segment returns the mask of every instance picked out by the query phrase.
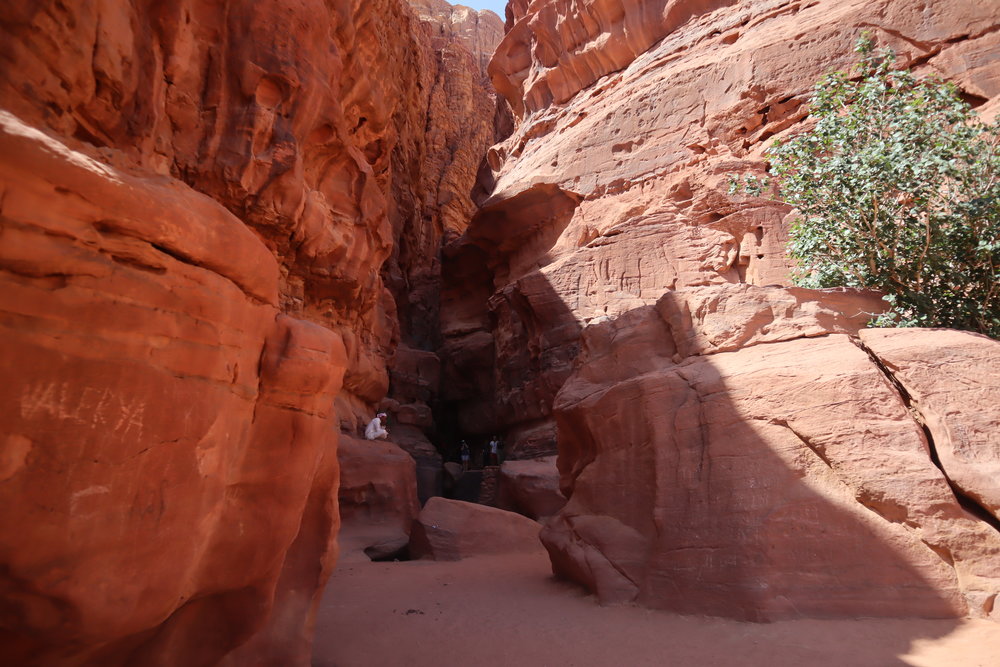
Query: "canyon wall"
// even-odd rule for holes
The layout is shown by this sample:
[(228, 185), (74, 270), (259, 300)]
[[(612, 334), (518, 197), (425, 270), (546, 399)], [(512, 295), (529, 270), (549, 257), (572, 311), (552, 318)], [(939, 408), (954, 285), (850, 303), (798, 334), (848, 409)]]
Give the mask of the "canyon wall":
[(503, 427), (512, 450), (528, 457), (555, 451), (551, 401), (570, 372), (581, 328), (593, 320), (655, 302), (666, 289), (726, 283), (788, 285), (784, 246), (789, 208), (771, 200), (729, 196), (726, 186), (729, 174), (763, 172), (762, 150), (774, 139), (799, 130), (807, 120), (805, 104), (815, 82), (826, 72), (852, 64), (854, 42), (863, 28), (897, 51), (900, 64), (949, 77), (986, 116), (1000, 109), (996, 73), (997, 19), (990, 0), (965, 0), (955, 3), (757, 0), (638, 0), (627, 3), (577, 0), (509, 3), (507, 32), (489, 68), (496, 89), (505, 96), (518, 122), (512, 136), (488, 152), (489, 173), (480, 174), (489, 192), (465, 237), (446, 249), (444, 298), (453, 312), (444, 318), (445, 351), (471, 361), (442, 371), (464, 387), (488, 386), (495, 395), (481, 399), (456, 391), (449, 396), (455, 413), (473, 415), (479, 433)]
[(312, 608), (336, 557), (339, 429), (356, 430), (388, 392), (394, 352), (401, 339), (432, 348), (436, 329), (437, 249), (445, 233), (459, 234), (472, 207), (469, 195), (485, 146), (494, 141), (493, 100), (474, 56), (452, 36), (443, 41), (400, 0), (259, 2), (62, 3), (43, 0), (0, 8), (0, 367), (3, 373), (0, 550), (0, 660), (7, 664), (309, 664)]
[[(996, 616), (998, 528), (987, 471), (1000, 455), (994, 429), (996, 378), (987, 369), (999, 344), (967, 335), (959, 341), (944, 332), (867, 333), (858, 331), (881, 306), (877, 298), (854, 292), (812, 293), (789, 288), (784, 246), (791, 210), (775, 201), (726, 193), (729, 174), (764, 172), (763, 150), (773, 140), (807, 127), (807, 99), (814, 83), (827, 71), (851, 65), (856, 38), (863, 29), (897, 51), (901, 65), (950, 78), (985, 117), (1000, 110), (1000, 18), (990, 0), (935, 3), (915, 1), (672, 0), (540, 0), (508, 3), (506, 34), (488, 68), (496, 88), (507, 99), (517, 124), (511, 137), (491, 148), (480, 180), (488, 193), (465, 235), (445, 248), (442, 395), (469, 434), (502, 429), (514, 458), (534, 458), (556, 450), (568, 504), (542, 534), (557, 574), (581, 581), (606, 601), (629, 601), (678, 611), (757, 619), (826, 615)], [(906, 390), (904, 374), (926, 378), (933, 364), (945, 389)], [(936, 365), (932, 349), (954, 344), (959, 362)], [(979, 398), (962, 410), (947, 395), (960, 385)], [(899, 363), (889, 354), (904, 349), (911, 355)], [(968, 413), (986, 410), (982, 423)]]
[(488, 10), (476, 10), (460, 4), (453, 5), (443, 0), (407, 0), (420, 19), (431, 24), (433, 36), (446, 42), (459, 42), (473, 57), (481, 75), (486, 78), (487, 68), (497, 45), (504, 35), (504, 24), (500, 17)]
[(398, 208), (392, 220), (396, 241), (381, 274), (395, 304), (392, 317), (398, 322), (399, 338), (390, 361), (388, 396), (379, 406), (390, 415), (392, 439), (417, 459), (422, 499), (439, 490), (442, 457), (432, 440), (453, 440), (442, 437), (432, 409), (438, 392), (441, 363), (436, 352), (440, 346), (441, 244), (462, 235), (476, 208), (470, 196), (485, 152), (497, 138), (496, 118), (497, 98), (488, 79), (484, 76), (482, 63), (488, 60), (502, 33), (502, 23), (495, 14), (440, 2), (413, 0), (409, 2), (419, 18), (418, 36), (425, 56), (418, 88), (426, 97), (405, 100), (415, 118), (426, 116), (422, 134), (414, 121), (413, 144), (399, 152), (393, 196)]

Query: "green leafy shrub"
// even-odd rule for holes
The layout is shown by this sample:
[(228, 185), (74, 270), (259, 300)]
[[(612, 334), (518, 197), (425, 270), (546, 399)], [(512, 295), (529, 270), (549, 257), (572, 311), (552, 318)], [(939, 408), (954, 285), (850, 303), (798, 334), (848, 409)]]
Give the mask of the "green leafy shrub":
[[(777, 142), (766, 152), (779, 197), (801, 213), (791, 230), (789, 252), (798, 264), (793, 281), (805, 287), (854, 286), (882, 290), (893, 308), (874, 323), (878, 325), (953, 327), (1000, 337), (1000, 123), (984, 125), (952, 84), (933, 79), (919, 79), (907, 70), (894, 70), (892, 52), (874, 49), (871, 39), (863, 35), (856, 50), (861, 57), (854, 76), (836, 71), (817, 83), (810, 111), (816, 127), (783, 142)], [(760, 180), (750, 178), (748, 191), (761, 188)]]

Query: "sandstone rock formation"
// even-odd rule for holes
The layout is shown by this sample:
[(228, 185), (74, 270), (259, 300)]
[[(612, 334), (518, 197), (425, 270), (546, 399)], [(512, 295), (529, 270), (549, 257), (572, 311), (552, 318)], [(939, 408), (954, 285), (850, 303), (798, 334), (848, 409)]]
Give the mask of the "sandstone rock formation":
[(519, 514), (487, 506), (436, 497), (428, 501), (414, 523), (411, 534), (410, 551), (412, 557), (439, 560), (458, 560), (472, 556), (533, 551), (539, 549), (538, 535), (540, 527), (538, 523)]
[[(171, 178), (109, 166), (0, 111), (0, 178), (3, 182), (0, 309), (2, 313), (3, 425), (2, 519), (0, 523), (0, 560), (3, 564), (3, 623), (0, 660), (7, 664), (213, 664), (263, 626), (279, 582), (304, 554), (317, 569), (333, 563), (336, 527), (336, 477), (322, 461), (336, 446), (331, 407), (349, 361), (342, 340), (331, 330), (282, 314), (278, 307), (278, 263), (257, 236), (218, 203)], [(287, 655), (301, 651), (298, 632), (279, 638)], [(306, 541), (301, 532), (314, 521), (323, 527)]]
[(632, 3), (516, 0), (508, 5), (508, 29), (489, 68), (494, 84), (513, 109), (518, 124), (510, 138), (489, 150), (489, 193), (463, 240), (446, 249), (443, 353), (472, 359), (443, 370), (445, 377), (462, 377), (465, 386), (489, 385), (493, 395), (445, 396), (456, 413), (475, 415), (480, 433), (504, 429), (515, 457), (535, 456), (556, 450), (550, 410), (554, 396), (571, 371), (581, 329), (591, 321), (655, 302), (666, 290), (727, 283), (788, 284), (784, 245), (789, 208), (768, 200), (727, 195), (728, 174), (763, 170), (761, 152), (773, 137), (797, 131), (807, 119), (805, 103), (815, 81), (830, 70), (848, 66), (859, 30), (871, 29), (879, 41), (896, 49), (901, 63), (954, 80), (970, 100), (986, 112), (1000, 104), (995, 45), (1000, 33), (994, 3), (984, 0), (942, 3), (890, 0), (823, 0), (807, 3), (784, 0), (642, 0)]
[[(257, 232), (280, 261), (280, 304), (284, 312), (321, 323), (342, 334), (351, 363), (345, 382), (346, 395), (373, 403), (383, 397), (388, 380), (384, 362), (393, 340), (392, 303), (382, 288), (378, 272), (393, 248), (393, 157), (423, 141), (424, 114), (405, 102), (418, 97), (420, 48), (413, 39), (378, 39), (387, 29), (404, 35), (415, 28), (407, 10), (392, 0), (353, 4), (334, 14), (319, 3), (254, 3), (230, 12), (226, 6), (178, 0), (160, 4), (148, 14), (119, 2), (86, 7), (47, 2), (5, 9), (2, 57), (9, 65), (0, 70), (0, 94), (6, 107), (29, 124), (53, 130), (72, 144), (117, 165), (175, 177), (214, 198)], [(242, 39), (217, 39), (230, 33)]]
[(451, 4), (443, 0), (407, 0), (420, 19), (433, 25), (435, 37), (441, 38), (447, 42), (459, 42), (474, 58), (481, 74), (486, 77), (487, 67), (497, 46), (505, 33), (503, 20), (493, 12), (488, 10), (476, 10), (460, 4)]
[[(312, 607), (337, 554), (337, 426), (356, 429), (388, 392), (393, 351), (402, 337), (413, 349), (435, 348), (437, 249), (447, 229), (460, 233), (480, 158), (495, 137), (492, 99), (474, 57), (456, 47), (443, 58), (431, 32), (401, 0), (262, 2), (63, 3), (46, 0), (0, 7), (0, 326), (3, 387), (0, 549), (3, 589), (0, 661), (12, 664), (307, 664)], [(427, 425), (427, 406), (416, 400), (398, 405), (418, 435)]]
[[(997, 21), (990, 0), (950, 3), (754, 0), (649, 0), (623, 5), (601, 0), (513, 0), (490, 76), (507, 100), (497, 106), (480, 68), (499, 30), (492, 18), (426, 0), (397, 0), (93, 3), (42, 1), (0, 7), (0, 392), (0, 587), (0, 663), (47, 665), (307, 664), (315, 600), (338, 554), (338, 428), (354, 432), (380, 404), (393, 413), (393, 438), (415, 461), (421, 497), (440, 486), (441, 457), (429, 436), (442, 426), (429, 409), (440, 386), (447, 429), (483, 435), (503, 427), (514, 458), (553, 453), (558, 420), (563, 488), (572, 497), (546, 537), (557, 567), (610, 599), (756, 618), (809, 613), (993, 613), (996, 594), (996, 484), (968, 461), (997, 461), (980, 443), (991, 422), (958, 414), (919, 345), (938, 345), (899, 334), (853, 338), (873, 303), (866, 295), (758, 289), (784, 280), (783, 236), (788, 209), (764, 200), (730, 198), (719, 185), (731, 171), (759, 171), (763, 141), (800, 126), (805, 92), (822, 71), (844, 63), (858, 27), (871, 27), (908, 62), (952, 77), (983, 110), (997, 112)], [(537, 525), (521, 517), (434, 499), (414, 527), (415, 550), (445, 558), (536, 544)], [(347, 516), (382, 497), (354, 484), (350, 441), (345, 452)], [(387, 450), (406, 497), (389, 525), (413, 515), (410, 462)], [(951, 365), (962, 374), (993, 348), (964, 338)], [(968, 395), (993, 397), (996, 389), (968, 370)], [(872, 563), (840, 558), (834, 544), (874, 553)], [(508, 104), (517, 130), (479, 161), (488, 144), (502, 137)], [(474, 182), (483, 199), (469, 230)], [(848, 585), (833, 585), (828, 569), (838, 567)], [(931, 465), (931, 437), (945, 474)]]
[(934, 445), (941, 467), (962, 498), (970, 500), (973, 509), (985, 510), (994, 519), (1000, 520), (1000, 417), (993, 408), (1000, 404), (1000, 360), (995, 341), (968, 333), (951, 331), (864, 330), (860, 332), (860, 341), (890, 372), (905, 400), (914, 411)]
[[(870, 334), (886, 353), (859, 347), (858, 329), (882, 307), (876, 295), (789, 290), (784, 245), (791, 211), (781, 203), (726, 193), (730, 173), (763, 171), (762, 151), (772, 140), (805, 127), (810, 88), (824, 73), (852, 62), (852, 45), (863, 28), (897, 50), (900, 64), (949, 77), (988, 116), (1000, 102), (995, 51), (1000, 23), (992, 4), (979, 0), (957, 3), (754, 0), (602, 2), (517, 0), (508, 4), (506, 33), (489, 68), (495, 87), (508, 101), (517, 122), (512, 136), (491, 149), (480, 181), (489, 191), (464, 237), (446, 248), (442, 356), (445, 399), (470, 433), (503, 430), (515, 459), (552, 453), (558, 435), (563, 490), (570, 501), (543, 534), (557, 573), (583, 582), (607, 601), (629, 600), (678, 611), (760, 619), (810, 615), (991, 615), (998, 590), (998, 540), (989, 472), (996, 440), (985, 436), (995, 415), (971, 417), (929, 379), (940, 360), (927, 348), (952, 342), (945, 333)], [(995, 357), (995, 342), (966, 340), (933, 378), (948, 388), (968, 383), (970, 396), (990, 398), (995, 390), (973, 360)], [(934, 430), (947, 434), (938, 469)]]
[(354, 523), (384, 526), (399, 533), (408, 534), (412, 523), (419, 511), (416, 492), (415, 460), (391, 442), (360, 440), (342, 435), (337, 456), (341, 467), (339, 498), (341, 520), (346, 525)]
[(393, 187), (397, 210), (392, 219), (396, 242), (382, 276), (395, 297), (403, 342), (414, 349), (434, 351), (439, 343), (438, 307), (440, 284), (440, 249), (443, 239), (461, 235), (475, 210), (470, 194), (486, 149), (497, 139), (494, 120), (496, 96), (489, 81), (482, 74), (480, 63), (491, 55), (503, 31), (493, 12), (476, 12), (460, 6), (452, 8), (447, 2), (410, 1), (419, 18), (419, 26), (414, 26), (422, 60), (417, 71), (416, 94), (396, 101), (410, 116), (410, 142), (402, 148)]
[(407, 547), (411, 527), (420, 510), (417, 495), (416, 463), (413, 458), (391, 442), (359, 440), (342, 434), (337, 455), (340, 465), (339, 507), (341, 523), (340, 542), (362, 550), (373, 559), (387, 559), (402, 554)]
[[(973, 460), (996, 461), (1000, 444), (993, 430), (976, 430), (990, 419), (955, 415), (948, 388), (985, 398), (997, 390), (988, 366), (1000, 353), (1000, 343), (971, 334), (931, 331), (862, 331), (862, 343), (847, 329), (796, 331), (802, 315), (789, 308), (765, 323), (751, 315), (760, 301), (785, 302), (787, 291), (733, 286), (723, 290), (759, 293), (744, 314), (740, 349), (708, 349), (689, 356), (676, 344), (712, 334), (711, 316), (681, 332), (670, 316), (685, 297), (668, 292), (654, 308), (646, 307), (584, 329), (581, 368), (560, 391), (556, 407), (563, 489), (570, 501), (542, 533), (557, 573), (581, 581), (605, 602), (631, 601), (680, 612), (762, 620), (807, 616), (996, 616), (994, 603), (1000, 588), (1000, 532), (995, 518), (983, 520), (979, 498), (990, 493), (991, 483), (968, 473)], [(968, 463), (951, 473), (948, 456), (940, 455), (943, 471), (934, 464), (938, 438), (927, 436), (909, 406), (929, 415), (952, 413), (951, 429), (962, 432), (959, 448)], [(921, 345), (952, 350), (936, 366), (937, 392), (923, 384), (927, 366), (915, 352)], [(900, 391), (897, 382), (924, 387), (917, 400)], [(973, 492), (948, 485), (949, 477), (963, 479)], [(975, 403), (979, 410), (995, 411), (995, 404)]]
[(519, 461), (506, 461), (500, 466), (498, 507), (519, 512), (532, 519), (539, 520), (555, 514), (565, 505), (566, 501), (559, 488), (559, 476), (555, 457), (545, 457), (540, 459)]

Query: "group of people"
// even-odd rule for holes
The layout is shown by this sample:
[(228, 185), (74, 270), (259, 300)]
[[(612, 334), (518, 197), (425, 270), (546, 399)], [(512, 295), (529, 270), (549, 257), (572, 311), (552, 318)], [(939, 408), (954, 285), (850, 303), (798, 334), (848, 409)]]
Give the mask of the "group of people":
[[(494, 435), (486, 446), (483, 447), (482, 454), (482, 463), (483, 467), (492, 466), (497, 466), (500, 464), (502, 445), (498, 436)], [(463, 470), (469, 470), (471, 463), (471, 450), (467, 442), (463, 439), (460, 444), (460, 457)]]
[[(387, 416), (386, 412), (380, 412), (367, 424), (364, 437), (368, 440), (384, 440), (388, 438), (389, 432), (387, 424)], [(499, 465), (501, 461), (502, 445), (498, 436), (494, 435), (482, 449), (482, 463), (483, 467)], [(472, 450), (464, 439), (460, 443), (460, 458), (463, 470), (467, 470), (471, 467)]]

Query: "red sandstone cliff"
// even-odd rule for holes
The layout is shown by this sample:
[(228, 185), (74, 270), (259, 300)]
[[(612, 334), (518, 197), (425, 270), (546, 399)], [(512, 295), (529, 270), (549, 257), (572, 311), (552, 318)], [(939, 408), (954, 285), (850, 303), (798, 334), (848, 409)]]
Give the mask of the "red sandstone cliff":
[(2, 596), (0, 661), (10, 664), (308, 664), (312, 606), (336, 557), (337, 426), (353, 429), (388, 392), (390, 362), (401, 335), (419, 339), (422, 316), (436, 322), (436, 307), (420, 285), (436, 281), (438, 245), (446, 230), (461, 231), (480, 157), (494, 139), (491, 99), (473, 55), (443, 43), (400, 1), (219, 3), (175, 0), (157, 3), (15, 3), (0, 9), (0, 331), (3, 377), (0, 552)]
[[(481, 414), (512, 431), (512, 439), (525, 453), (553, 449), (549, 406), (570, 370), (581, 328), (591, 320), (655, 302), (666, 289), (719, 283), (786, 284), (783, 245), (787, 207), (765, 200), (732, 199), (723, 185), (730, 172), (762, 170), (761, 152), (772, 137), (797, 130), (806, 115), (804, 103), (815, 81), (826, 72), (852, 62), (851, 45), (861, 29), (872, 29), (881, 41), (897, 49), (902, 62), (952, 78), (985, 113), (999, 107), (996, 74), (997, 19), (992, 1), (968, 0), (925, 7), (919, 2), (793, 2), (786, 0), (643, 1), (627, 3), (550, 0), (510, 3), (508, 15), (514, 19), (489, 68), (494, 82), (518, 117), (515, 133), (489, 151), (492, 187), (465, 240), (447, 249), (445, 298), (455, 304), (443, 323), (447, 349), (458, 356), (468, 352), (478, 361), (445, 374), (495, 386), (496, 401), (455, 400), (456, 411)], [(477, 350), (496, 350), (496, 362), (485, 367)], [(489, 307), (468, 286), (486, 291)]]
[[(782, 206), (728, 198), (717, 185), (731, 170), (758, 170), (762, 141), (801, 122), (804, 95), (822, 71), (843, 64), (858, 28), (872, 27), (910, 61), (953, 77), (984, 110), (997, 109), (996, 20), (989, 0), (925, 8), (906, 2), (653, 1), (626, 3), (544, 0), (510, 3), (507, 33), (489, 69), (518, 119), (515, 134), (492, 150), (480, 183), (492, 189), (466, 235), (437, 255), (440, 242), (463, 233), (480, 155), (498, 130), (479, 66), (496, 27), (487, 16), (416, 1), (424, 23), (398, 1), (220, 3), (176, 0), (146, 5), (39, 2), (0, 8), (0, 363), (4, 373), (0, 470), (1, 658), (13, 664), (307, 664), (314, 599), (336, 557), (337, 426), (354, 429), (388, 393), (401, 445), (436, 466), (430, 409), (439, 382), (455, 427), (472, 434), (510, 427), (510, 450), (521, 456), (552, 451), (558, 421), (564, 488), (573, 495), (544, 538), (559, 572), (587, 583), (605, 599), (633, 599), (654, 606), (756, 618), (808, 614), (992, 614), (997, 590), (994, 477), (996, 419), (963, 417), (951, 377), (975, 400), (997, 401), (984, 366), (996, 358), (993, 345), (961, 334), (856, 333), (870, 304), (862, 296), (757, 288), (783, 281)], [(952, 346), (946, 374), (927, 350)]]
[(497, 137), (495, 92), (482, 70), (502, 35), (502, 22), (491, 12), (479, 12), (442, 2), (411, 2), (421, 22), (415, 33), (423, 55), (417, 88), (423, 96), (406, 100), (412, 120), (411, 140), (400, 148), (394, 160), (396, 175), (392, 190), (397, 209), (391, 218), (396, 242), (382, 270), (383, 280), (394, 300), (400, 340), (391, 357), (388, 396), (381, 404), (393, 421), (392, 438), (417, 460), (422, 500), (439, 490), (442, 457), (430, 438), (440, 440), (431, 407), (439, 391), (441, 362), (436, 352), (440, 345), (441, 244), (462, 234), (476, 209), (471, 195), (484, 154)]
[[(993, 429), (956, 410), (948, 393), (969, 386), (988, 424), (997, 424), (995, 375), (985, 370), (1000, 344), (966, 335), (960, 343), (939, 332), (889, 334), (892, 347), (913, 353), (901, 366), (857, 329), (878, 306), (856, 294), (810, 295), (787, 289), (783, 242), (787, 207), (764, 199), (732, 198), (724, 192), (728, 173), (763, 170), (761, 152), (772, 137), (801, 129), (811, 86), (824, 72), (850, 64), (855, 36), (864, 28), (898, 51), (902, 63), (952, 79), (985, 115), (1000, 107), (996, 54), (1000, 29), (994, 2), (978, 0), (953, 3), (756, 0), (594, 2), (541, 0), (508, 5), (508, 31), (489, 67), (495, 86), (515, 111), (516, 130), (489, 153), (492, 190), (463, 238), (446, 248), (443, 395), (470, 433), (504, 428), (514, 456), (529, 457), (554, 451), (558, 424), (559, 463), (569, 503), (543, 535), (557, 573), (583, 582), (606, 600), (629, 600), (681, 611), (763, 619), (803, 615), (993, 615), (1000, 582), (996, 512), (982, 470), (1000, 458)], [(927, 368), (929, 348), (956, 344), (957, 361), (941, 367), (940, 386), (916, 396), (901, 386), (900, 368)], [(954, 416), (953, 426), (934, 429), (925, 414)]]
[(496, 14), (488, 10), (476, 10), (460, 4), (451, 4), (443, 0), (407, 0), (420, 19), (433, 25), (433, 36), (449, 41), (456, 41), (472, 54), (482, 75), (486, 75), (487, 67), (497, 46), (504, 36), (504, 23)]
[(582, 364), (556, 397), (562, 482), (570, 502), (542, 534), (557, 572), (583, 582), (605, 602), (631, 601), (672, 611), (759, 620), (805, 617), (893, 616), (910, 617), (996, 616), (995, 602), (1000, 586), (1000, 534), (992, 475), (1000, 458), (997, 444), (1000, 342), (964, 332), (913, 330), (862, 330), (859, 336), (822, 294), (744, 285), (669, 291), (652, 307), (641, 308), (584, 329)]

